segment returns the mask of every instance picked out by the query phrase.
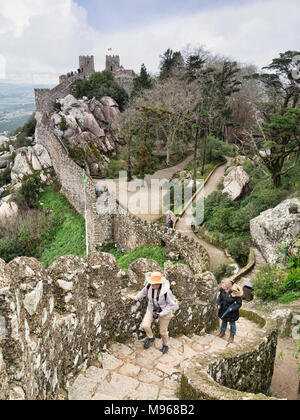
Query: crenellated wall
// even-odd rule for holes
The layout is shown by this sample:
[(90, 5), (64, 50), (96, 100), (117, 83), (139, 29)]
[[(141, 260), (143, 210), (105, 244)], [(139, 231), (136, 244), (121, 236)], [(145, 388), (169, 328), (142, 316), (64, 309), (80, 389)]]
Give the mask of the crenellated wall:
[(256, 311), (246, 311), (242, 310), (240, 315), (255, 322), (260, 327), (257, 331), (257, 336), (245, 344), (241, 343), (235, 348), (229, 347), (227, 351), (213, 354), (200, 354), (188, 363), (185, 367), (181, 382), (180, 394), (180, 398), (187, 400), (259, 400), (276, 399), (267, 396), (270, 390), (274, 367), (278, 334), (276, 324), (274, 321), (266, 317), (263, 313)]
[[(6, 335), (0, 341), (0, 399), (58, 399), (64, 397), (63, 390), (71, 379), (82, 369), (96, 360), (97, 356), (113, 342), (125, 342), (131, 339), (145, 336), (140, 327), (145, 310), (146, 302), (133, 304), (127, 297), (125, 285), (133, 290), (136, 286), (125, 273), (121, 271), (112, 255), (101, 253), (92, 253), (81, 260), (74, 256), (66, 256), (62, 257), (45, 270), (37, 260), (25, 257), (17, 258), (7, 265), (0, 259), (0, 316), (5, 319)], [(212, 276), (195, 279), (191, 272), (183, 265), (178, 268), (166, 266), (166, 274), (174, 286), (174, 291), (180, 301), (180, 310), (169, 331), (173, 336), (195, 332), (208, 332), (216, 327), (217, 320), (214, 300), (217, 292), (217, 284)]]
[[(59, 181), (62, 187), (61, 191), (80, 214), (84, 217), (85, 215), (85, 201), (83, 177), (83, 169), (76, 164), (69, 156), (66, 149), (54, 133), (50, 120), (45, 113), (37, 116), (38, 120), (35, 136), (36, 138), (36, 142), (43, 145), (47, 150), (51, 157), (54, 170)], [(87, 175), (86, 195), (88, 224), (88, 233), (90, 246), (90, 250), (94, 250), (95, 236), (94, 228), (95, 224), (94, 221), (95, 187), (92, 179)]]

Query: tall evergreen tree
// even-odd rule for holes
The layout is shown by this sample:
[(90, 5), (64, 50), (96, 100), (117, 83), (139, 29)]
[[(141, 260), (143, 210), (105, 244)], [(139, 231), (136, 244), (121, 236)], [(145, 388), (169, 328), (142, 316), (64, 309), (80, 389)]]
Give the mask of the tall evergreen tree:
[(147, 89), (151, 89), (153, 86), (153, 80), (149, 73), (147, 71), (146, 67), (143, 63), (140, 71), (140, 75), (136, 78), (135, 78), (133, 82), (133, 86), (132, 97), (139, 95), (143, 90)]
[(181, 52), (177, 51), (178, 52), (173, 52), (173, 50), (169, 49), (161, 56), (160, 55), (161, 60), (160, 65), (160, 73), (159, 78), (162, 80), (168, 79), (170, 77), (175, 75), (180, 72), (184, 69), (184, 60), (181, 54)]

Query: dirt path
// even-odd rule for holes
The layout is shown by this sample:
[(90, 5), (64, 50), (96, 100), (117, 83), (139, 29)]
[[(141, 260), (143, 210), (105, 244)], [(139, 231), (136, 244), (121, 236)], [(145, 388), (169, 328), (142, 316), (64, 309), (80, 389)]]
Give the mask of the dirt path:
[(133, 214), (134, 214), (141, 219), (149, 222), (153, 221), (162, 214), (162, 206), (163, 200), (161, 188), (158, 191), (151, 187), (151, 181), (160, 181), (164, 180), (169, 181), (174, 174), (184, 169), (193, 158), (192, 154), (180, 163), (172, 167), (156, 171), (154, 174), (145, 176), (143, 187), (141, 180), (134, 180), (129, 183), (127, 191), (123, 189), (120, 189), (120, 183), (119, 179), (109, 180), (95, 180), (95, 183), (100, 190), (102, 186), (107, 185), (110, 191), (114, 191), (119, 200), (119, 202)]
[(272, 379), (271, 389), (272, 393), (275, 397), (290, 400), (300, 400), (300, 396), (297, 391), (298, 391), (299, 379), (297, 371), (297, 362), (293, 355), (293, 350), (292, 350), (295, 345), (295, 341), (290, 338), (284, 339), (279, 338), (277, 347), (275, 363), (273, 381)]
[[(214, 271), (216, 269), (222, 264), (230, 264), (235, 262), (230, 259), (225, 255), (224, 251), (212, 245), (198, 237), (194, 234), (191, 228), (191, 223), (194, 218), (192, 214), (192, 207), (193, 203), (191, 203), (186, 210), (185, 214), (179, 220), (176, 225), (176, 230), (180, 231), (189, 237), (192, 237), (204, 247), (208, 253), (210, 257), (210, 270)], [(228, 158), (226, 163), (215, 170), (215, 171), (205, 186), (203, 194), (205, 198), (209, 196), (212, 192), (216, 191), (219, 183), (224, 175), (225, 168), (231, 163)]]

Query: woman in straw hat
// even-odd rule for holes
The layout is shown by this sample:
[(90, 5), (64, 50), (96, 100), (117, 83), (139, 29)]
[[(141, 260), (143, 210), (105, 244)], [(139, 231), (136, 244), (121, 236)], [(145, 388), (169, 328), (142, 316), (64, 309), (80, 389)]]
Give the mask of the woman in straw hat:
[(233, 343), (237, 331), (236, 326), (236, 322), (239, 318), (239, 310), (242, 305), (242, 300), (243, 292), (241, 287), (236, 284), (233, 285), (229, 279), (226, 279), (221, 282), (222, 289), (217, 302), (219, 313), (219, 317), (222, 321), (221, 329), (218, 336), (222, 338), (224, 337), (227, 329), (228, 323), (230, 324), (230, 336), (228, 342)]
[(155, 340), (152, 331), (151, 326), (154, 319), (159, 319), (160, 327), (160, 333), (162, 338), (163, 346), (161, 350), (164, 355), (168, 352), (168, 325), (173, 316), (172, 313), (177, 306), (171, 290), (169, 281), (159, 272), (154, 272), (147, 276), (146, 277), (146, 285), (142, 291), (135, 296), (129, 296), (130, 299), (135, 302), (141, 300), (147, 296), (148, 300), (148, 305), (146, 313), (141, 326), (146, 331), (147, 339), (144, 344), (144, 348), (148, 349)]

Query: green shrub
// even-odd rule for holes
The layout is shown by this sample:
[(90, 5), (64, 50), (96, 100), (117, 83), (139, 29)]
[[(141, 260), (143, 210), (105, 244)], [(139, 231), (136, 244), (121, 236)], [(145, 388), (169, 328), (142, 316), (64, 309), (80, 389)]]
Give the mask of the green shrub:
[(220, 162), (224, 160), (224, 156), (229, 156), (233, 157), (235, 155), (235, 151), (233, 146), (217, 139), (216, 137), (210, 136), (208, 139), (207, 147), (207, 151), (206, 155), (207, 159), (207, 163), (213, 162), (215, 163)]
[(38, 207), (39, 203), (39, 199), (40, 189), (42, 185), (40, 178), (39, 173), (34, 173), (33, 175), (29, 175), (25, 176), (24, 177), (22, 181), (22, 186), (19, 191), (18, 194), (19, 198), (21, 198), (27, 203), (30, 208), (34, 208)]
[(300, 268), (300, 258), (298, 256), (294, 255), (295, 256), (290, 257), (287, 264), (289, 268)]
[(287, 290), (290, 291), (296, 291), (300, 290), (300, 268), (294, 268), (288, 273), (285, 284)]
[(234, 271), (234, 267), (230, 265), (222, 264), (218, 269), (213, 272), (214, 276), (215, 276), (218, 283), (221, 283), (222, 279), (230, 277), (233, 273)]
[(16, 140), (14, 144), (14, 146), (16, 149), (29, 146), (32, 144), (32, 140), (31, 140), (26, 137), (31, 137), (34, 135), (36, 126), (36, 121), (35, 116), (33, 113), (32, 115), (29, 119), (24, 125), (23, 127), (19, 128), (15, 131), (16, 137), (17, 135)]
[(278, 268), (274, 265), (267, 264), (266, 266), (260, 268), (259, 272), (256, 277), (253, 281), (254, 293), (258, 298), (266, 301), (270, 301), (275, 300), (279, 298), (283, 295), (286, 290), (285, 283), (285, 274), (283, 271), (276, 269)]
[(116, 101), (119, 106), (121, 110), (124, 110), (126, 104), (129, 98), (127, 92), (116, 81), (113, 73), (109, 71), (95, 72), (88, 80), (76, 80), (73, 85), (73, 93), (76, 98), (79, 99), (86, 95), (90, 100), (94, 97), (99, 100), (105, 96), (110, 96)]
[(229, 241), (228, 251), (234, 260), (238, 263), (240, 267), (243, 267), (247, 265), (249, 257), (250, 251), (250, 249), (246, 241), (242, 240), (238, 238), (233, 238), (233, 239)]
[(6, 170), (0, 172), (0, 187), (1, 187), (10, 183), (11, 181), (11, 170), (8, 168), (4, 169)]
[(64, 131), (68, 130), (68, 127), (66, 119), (64, 115), (62, 115), (61, 118), (61, 123), (60, 121), (59, 126), (60, 130), (64, 132)]
[(0, 258), (4, 260), (7, 263), (19, 256), (25, 255), (25, 251), (22, 247), (18, 241), (16, 237), (11, 237), (5, 236), (7, 237), (0, 238)]
[(296, 300), (300, 299), (300, 292), (288, 291), (290, 292), (286, 292), (282, 297), (281, 296), (278, 300), (279, 303), (288, 304)]
[(114, 159), (110, 159), (110, 162), (108, 167), (107, 178), (112, 179), (118, 178), (119, 176), (119, 172), (125, 170), (127, 170), (126, 162), (121, 160)]

